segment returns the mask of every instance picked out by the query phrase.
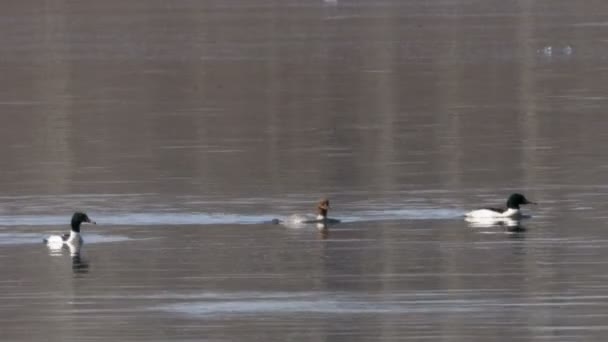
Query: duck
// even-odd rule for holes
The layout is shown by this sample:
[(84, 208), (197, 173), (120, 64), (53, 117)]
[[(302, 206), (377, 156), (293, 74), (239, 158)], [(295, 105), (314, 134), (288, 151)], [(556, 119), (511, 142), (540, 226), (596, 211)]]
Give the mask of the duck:
[(325, 225), (330, 224), (340, 223), (340, 220), (331, 218), (328, 218), (328, 212), (330, 208), (330, 201), (326, 198), (321, 198), (318, 203), (317, 208), (317, 214), (316, 219), (312, 220), (305, 220), (301, 223), (316, 223)]
[(69, 234), (57, 235), (52, 235), (47, 238), (43, 239), (44, 243), (51, 247), (61, 248), (65, 244), (69, 246), (77, 246), (83, 243), (83, 240), (81, 236), (80, 229), (81, 224), (84, 223), (97, 224), (90, 219), (86, 213), (80, 212), (75, 212), (72, 217), (71, 222), (71, 230)]
[(537, 203), (530, 201), (523, 195), (519, 193), (513, 193), (508, 197), (506, 204), (506, 208), (495, 208), (491, 207), (474, 210), (466, 213), (465, 216), (468, 219), (502, 219), (507, 218), (516, 219), (524, 217), (520, 210), (520, 205), (537, 204)]
[(300, 228), (304, 227), (309, 224), (316, 224), (319, 229), (326, 229), (328, 224), (334, 224), (342, 222), (338, 219), (328, 218), (328, 212), (330, 208), (330, 201), (326, 198), (321, 198), (317, 205), (317, 211), (316, 216), (310, 215), (292, 215), (283, 220), (284, 219), (274, 219), (270, 221), (273, 224), (280, 224), (284, 225), (288, 227), (296, 228)]

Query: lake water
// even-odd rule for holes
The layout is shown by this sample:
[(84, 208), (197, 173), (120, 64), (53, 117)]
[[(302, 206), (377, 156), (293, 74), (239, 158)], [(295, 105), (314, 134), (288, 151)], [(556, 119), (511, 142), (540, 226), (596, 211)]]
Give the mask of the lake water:
[[(401, 340), (458, 341), (602, 341), (608, 330), (608, 121), (606, 117), (608, 70), (607, 3), (566, 1), (372, 0), (97, 1), (93, 2), (27, 0), (3, 5), (0, 22), (0, 339), (4, 341), (389, 341)], [(540, 204), (524, 208), (533, 216), (518, 227), (471, 225), (463, 220), (462, 213), (478, 206), (503, 204), (510, 193), (518, 191)], [(82, 227), (85, 243), (79, 255), (49, 249), (40, 242), (48, 234), (68, 231), (71, 213), (85, 210), (98, 225)], [(313, 212), (319, 197), (331, 198), (331, 216), (345, 221), (325, 231), (268, 224), (268, 220)]]

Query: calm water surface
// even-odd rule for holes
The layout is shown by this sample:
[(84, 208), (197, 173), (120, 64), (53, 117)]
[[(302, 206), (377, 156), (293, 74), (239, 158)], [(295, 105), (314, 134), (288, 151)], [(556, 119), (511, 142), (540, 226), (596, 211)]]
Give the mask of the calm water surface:
[[(392, 341), (396, 340), (495, 341), (602, 341), (608, 329), (608, 170), (605, 84), (608, 80), (607, 3), (558, 0), (546, 1), (269, 1), (88, 2), (27, 0), (3, 5), (0, 18), (0, 336), (3, 341), (199, 341)], [(463, 221), (462, 212), (480, 205), (499, 205), (515, 190), (540, 203), (518, 229), (505, 226), (477, 227)], [(86, 243), (78, 255), (48, 249), (40, 242), (45, 235), (66, 230), (73, 211), (85, 210), (99, 225), (83, 227)], [(332, 199), (331, 215), (346, 221), (324, 233), (311, 226), (298, 229), (263, 223), (273, 218), (312, 212), (320, 196)]]

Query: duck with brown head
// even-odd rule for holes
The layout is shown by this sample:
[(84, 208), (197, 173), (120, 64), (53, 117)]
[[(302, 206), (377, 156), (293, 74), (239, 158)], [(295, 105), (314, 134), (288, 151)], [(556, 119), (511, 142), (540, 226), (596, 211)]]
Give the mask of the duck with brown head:
[(282, 224), (289, 227), (299, 228), (303, 228), (308, 224), (321, 224), (325, 227), (329, 224), (334, 224), (342, 222), (338, 219), (328, 218), (328, 212), (330, 208), (330, 201), (326, 198), (321, 198), (318, 203), (316, 209), (316, 217), (311, 214), (303, 215), (292, 215), (283, 220), (284, 219), (274, 219), (269, 222), (276, 224)]
[(329, 208), (329, 200), (325, 198), (322, 198), (319, 202), (317, 207), (317, 211), (318, 215), (317, 214), (317, 219), (322, 220), (327, 219), (327, 216)]
[(340, 220), (336, 219), (328, 218), (328, 212), (330, 208), (330, 201), (326, 198), (321, 198), (318, 203), (317, 208), (317, 216), (315, 220), (306, 220), (302, 223), (314, 223), (331, 224), (340, 223)]

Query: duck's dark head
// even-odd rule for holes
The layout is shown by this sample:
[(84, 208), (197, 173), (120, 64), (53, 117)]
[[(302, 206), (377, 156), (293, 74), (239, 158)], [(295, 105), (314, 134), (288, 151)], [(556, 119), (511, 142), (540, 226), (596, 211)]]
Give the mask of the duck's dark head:
[(77, 212), (73, 214), (73, 216), (71, 222), (72, 231), (76, 232), (80, 232), (80, 226), (82, 222), (94, 224), (96, 223), (90, 219), (86, 213), (81, 212)]
[(320, 215), (324, 217), (327, 217), (328, 210), (330, 207), (329, 200), (325, 198), (322, 198), (319, 202), (317, 207), (318, 215)]
[(526, 199), (523, 195), (518, 193), (514, 193), (508, 198), (507, 203), (507, 208), (514, 209), (519, 209), (521, 204), (522, 205), (531, 204), (537, 204)]

